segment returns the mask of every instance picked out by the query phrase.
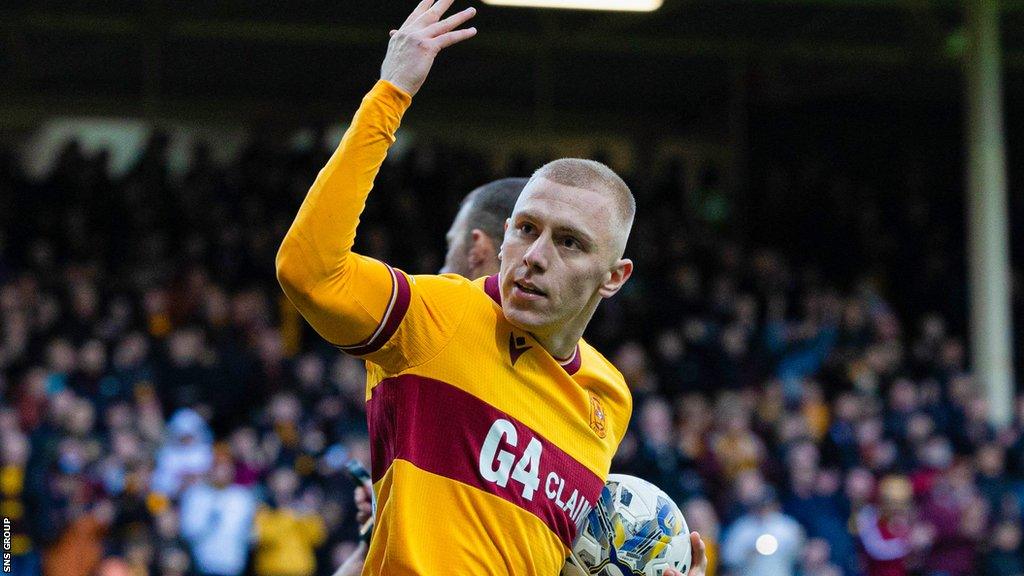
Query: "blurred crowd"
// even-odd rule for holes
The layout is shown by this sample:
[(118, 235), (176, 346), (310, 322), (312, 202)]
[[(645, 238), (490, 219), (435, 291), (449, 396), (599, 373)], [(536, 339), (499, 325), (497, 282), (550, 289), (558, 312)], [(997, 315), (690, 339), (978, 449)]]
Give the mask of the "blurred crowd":
[[(346, 461), (369, 462), (362, 364), (320, 341), (283, 297), (273, 274), (276, 249), (328, 150), (288, 148), (258, 135), (237, 161), (222, 167), (199, 145), (187, 173), (177, 179), (167, 172), (168, 140), (156, 133), (128, 173), (111, 178), (106, 153), (90, 155), (70, 141), (45, 179), (27, 178), (12, 153), (0, 156), (0, 512), (13, 522), (13, 574), (67, 576), (328, 576), (354, 548), (358, 533)], [(1024, 497), (1024, 398), (1017, 397), (1014, 424), (997, 430), (986, 422), (988, 403), (968, 369), (959, 304), (939, 305), (963, 292), (956, 238), (929, 204), (914, 193), (852, 213), (851, 200), (856, 177), (772, 166), (757, 203), (725, 193), (711, 170), (697, 183), (682, 183), (678, 165), (667, 163), (651, 174), (624, 174), (634, 184), (640, 210), (629, 253), (638, 271), (621, 295), (604, 303), (587, 337), (619, 366), (633, 390), (636, 412), (612, 470), (646, 477), (669, 493), (709, 544), (714, 574), (792, 576), (1023, 575), (1021, 502)], [(384, 167), (363, 219), (356, 249), (412, 272), (435, 272), (442, 263), (445, 231), (463, 194), (492, 178), (525, 175), (544, 158), (518, 158), (504, 174), (473, 151), (423, 141)], [(799, 192), (828, 188), (811, 210), (772, 203), (773, 191)], [(770, 230), (771, 221), (787, 224), (784, 234)], [(744, 222), (753, 236), (733, 233)], [(932, 239), (914, 248), (915, 235)]]

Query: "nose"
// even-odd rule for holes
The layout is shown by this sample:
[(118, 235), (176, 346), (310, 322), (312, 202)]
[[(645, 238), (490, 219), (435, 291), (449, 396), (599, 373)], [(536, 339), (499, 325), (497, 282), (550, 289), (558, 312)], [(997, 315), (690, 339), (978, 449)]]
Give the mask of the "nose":
[(530, 246), (523, 255), (523, 263), (532, 271), (542, 272), (546, 270), (549, 262), (548, 251), (551, 246), (551, 240), (546, 233), (539, 236)]

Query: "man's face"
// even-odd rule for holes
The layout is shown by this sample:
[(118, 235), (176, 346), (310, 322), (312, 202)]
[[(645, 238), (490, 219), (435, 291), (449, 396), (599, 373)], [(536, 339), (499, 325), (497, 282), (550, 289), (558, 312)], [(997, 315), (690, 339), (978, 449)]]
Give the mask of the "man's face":
[(543, 178), (535, 178), (524, 189), (507, 224), (501, 251), (500, 286), (504, 315), (514, 325), (538, 335), (553, 334), (582, 320), (584, 324), (589, 320), (590, 305), (611, 294), (601, 294), (602, 285), (608, 282), (619, 256), (618, 239), (623, 232), (615, 229), (618, 219), (615, 213), (614, 201), (609, 194), (558, 184)]
[(444, 265), (440, 272), (457, 274), (470, 279), (472, 273), (469, 261), (469, 251), (470, 245), (468, 221), (471, 204), (467, 202), (463, 204), (446, 235), (446, 239), (448, 248)]

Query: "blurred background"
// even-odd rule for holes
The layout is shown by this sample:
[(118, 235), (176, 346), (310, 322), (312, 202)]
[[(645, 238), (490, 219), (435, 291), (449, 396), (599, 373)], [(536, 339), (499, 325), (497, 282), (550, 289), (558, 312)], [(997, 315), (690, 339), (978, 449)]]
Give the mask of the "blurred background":
[[(628, 251), (638, 271), (621, 295), (603, 304), (586, 337), (619, 366), (635, 394), (635, 416), (612, 469), (645, 477), (669, 492), (710, 545), (714, 574), (818, 575), (1022, 575), (1021, 504), (1024, 493), (1024, 400), (1011, 368), (1022, 352), (1011, 321), (1022, 317), (1022, 188), (1013, 177), (1024, 156), (1024, 2), (924, 0), (668, 0), (654, 13), (619, 13), (478, 6), (477, 37), (444, 53), (407, 116), (363, 217), (356, 248), (413, 273), (434, 272), (443, 264), (445, 233), (464, 194), (493, 178), (528, 175), (547, 160), (574, 155), (605, 161), (626, 178), (638, 200), (638, 219)], [(353, 549), (357, 536), (351, 483), (341, 470), (350, 457), (368, 462), (362, 365), (322, 342), (284, 298), (274, 276), (274, 254), (306, 191), (379, 71), (389, 29), (402, 23), (414, 1), (235, 2), (7, 0), (0, 10), (0, 388), (0, 515), (12, 521), (13, 574), (69, 576), (328, 576)]]

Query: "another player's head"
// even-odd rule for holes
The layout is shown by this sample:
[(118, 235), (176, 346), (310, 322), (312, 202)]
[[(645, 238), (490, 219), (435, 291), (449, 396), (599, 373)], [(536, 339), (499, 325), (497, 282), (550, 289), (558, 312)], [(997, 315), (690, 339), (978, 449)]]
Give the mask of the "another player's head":
[(484, 185), (470, 192), (463, 200), (459, 211), (446, 236), (448, 251), (441, 273), (454, 273), (472, 279), (497, 273), (499, 268), (498, 251), (503, 239), (505, 222), (511, 213), (519, 196), (529, 179), (525, 178), (505, 178)]
[(544, 165), (534, 173), (519, 198), (507, 223), (501, 254), (501, 292), (505, 316), (511, 323), (531, 332), (547, 345), (561, 335), (579, 338), (601, 300), (617, 293), (631, 275), (634, 264), (623, 256), (635, 213), (635, 201), (627, 185), (616, 173), (602, 163), (579, 159), (560, 159)]

